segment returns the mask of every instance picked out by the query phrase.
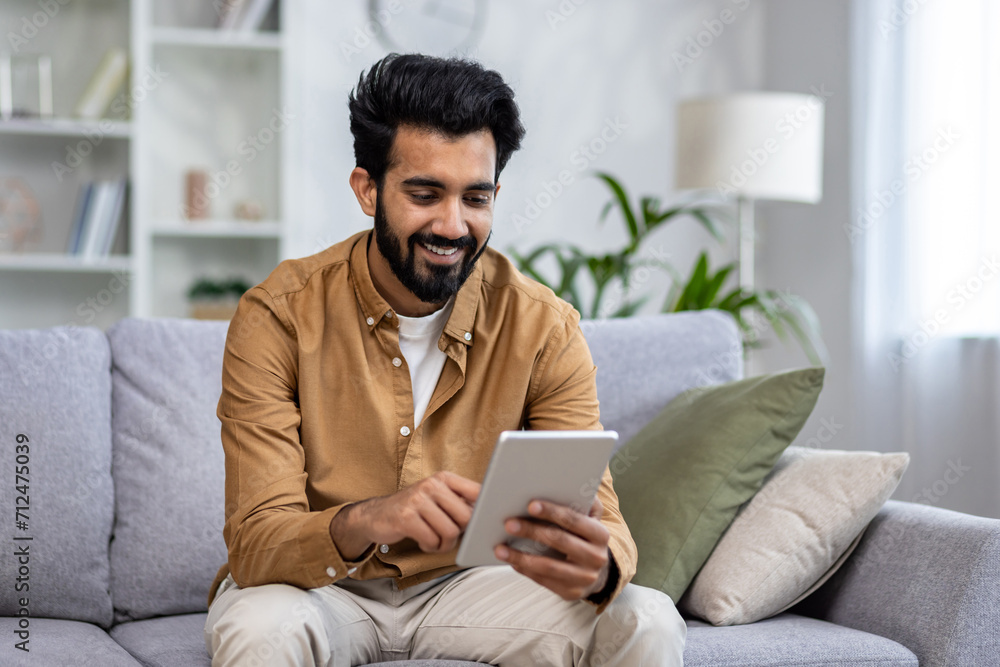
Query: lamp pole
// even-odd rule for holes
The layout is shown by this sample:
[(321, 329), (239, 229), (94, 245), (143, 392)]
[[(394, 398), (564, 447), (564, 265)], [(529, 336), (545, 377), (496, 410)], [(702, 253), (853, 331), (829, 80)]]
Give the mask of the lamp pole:
[(739, 285), (744, 290), (753, 291), (755, 284), (755, 266), (754, 262), (755, 252), (754, 205), (753, 200), (744, 195), (740, 194), (737, 199), (738, 211), (738, 221), (739, 243), (738, 247)]

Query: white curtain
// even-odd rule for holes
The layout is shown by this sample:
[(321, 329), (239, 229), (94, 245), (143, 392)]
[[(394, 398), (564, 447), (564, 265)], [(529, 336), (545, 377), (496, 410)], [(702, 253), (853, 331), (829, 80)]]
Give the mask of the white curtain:
[(895, 497), (987, 516), (1000, 517), (1000, 184), (1000, 51), (995, 42), (1000, 29), (1000, 4), (994, 0), (854, 0), (852, 53), (853, 217), (844, 229), (852, 243), (855, 262), (855, 349), (860, 350), (854, 372), (861, 445), (869, 449), (911, 452), (911, 465)]

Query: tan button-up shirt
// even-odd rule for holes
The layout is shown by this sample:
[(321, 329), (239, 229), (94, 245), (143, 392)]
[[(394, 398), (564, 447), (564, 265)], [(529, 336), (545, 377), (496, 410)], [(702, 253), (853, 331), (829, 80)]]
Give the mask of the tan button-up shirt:
[[(373, 285), (366, 260), (370, 232), (362, 232), (313, 256), (281, 263), (264, 282), (245, 293), (229, 328), (224, 354), (222, 392), (218, 405), (226, 465), (225, 539), (229, 555), (211, 588), (210, 598), (228, 572), (241, 587), (281, 582), (304, 588), (322, 587), (347, 576), (359, 579), (394, 577), (403, 588), (455, 571), (456, 550), (439, 554), (423, 553), (412, 539), (368, 549), (357, 562), (345, 562), (331, 538), (329, 527), (334, 516), (348, 504), (393, 493), (444, 469), (481, 483), (499, 432), (520, 429), (600, 429), (594, 365), (573, 308), (518, 272), (501, 253), (488, 249), (458, 294), (438, 346), (448, 357), (421, 424), (414, 424), (411, 382), (406, 365), (394, 366), (391, 360), (400, 356), (397, 317)], [(636, 552), (606, 469), (598, 492), (605, 509), (602, 520), (611, 533), (610, 549), (619, 573), (617, 587), (599, 610), (622, 589), (635, 573)]]

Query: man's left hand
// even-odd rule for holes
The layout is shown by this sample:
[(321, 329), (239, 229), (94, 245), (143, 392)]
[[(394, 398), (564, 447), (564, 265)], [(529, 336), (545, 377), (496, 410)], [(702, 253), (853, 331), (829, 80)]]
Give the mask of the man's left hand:
[(528, 507), (529, 518), (512, 518), (505, 521), (505, 529), (511, 536), (532, 539), (566, 555), (565, 561), (542, 555), (523, 552), (505, 545), (495, 546), (495, 555), (521, 573), (567, 600), (583, 599), (603, 589), (606, 584), (610, 566), (608, 545), (610, 533), (600, 521), (603, 511), (601, 500), (596, 499), (587, 515), (569, 507), (545, 501), (533, 500)]

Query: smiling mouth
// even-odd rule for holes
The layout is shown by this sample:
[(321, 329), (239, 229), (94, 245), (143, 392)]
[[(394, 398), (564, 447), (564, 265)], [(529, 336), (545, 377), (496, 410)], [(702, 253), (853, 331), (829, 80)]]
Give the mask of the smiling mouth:
[(424, 247), (435, 254), (442, 256), (450, 256), (457, 252), (459, 248), (453, 247), (442, 247), (424, 243), (423, 246)]

